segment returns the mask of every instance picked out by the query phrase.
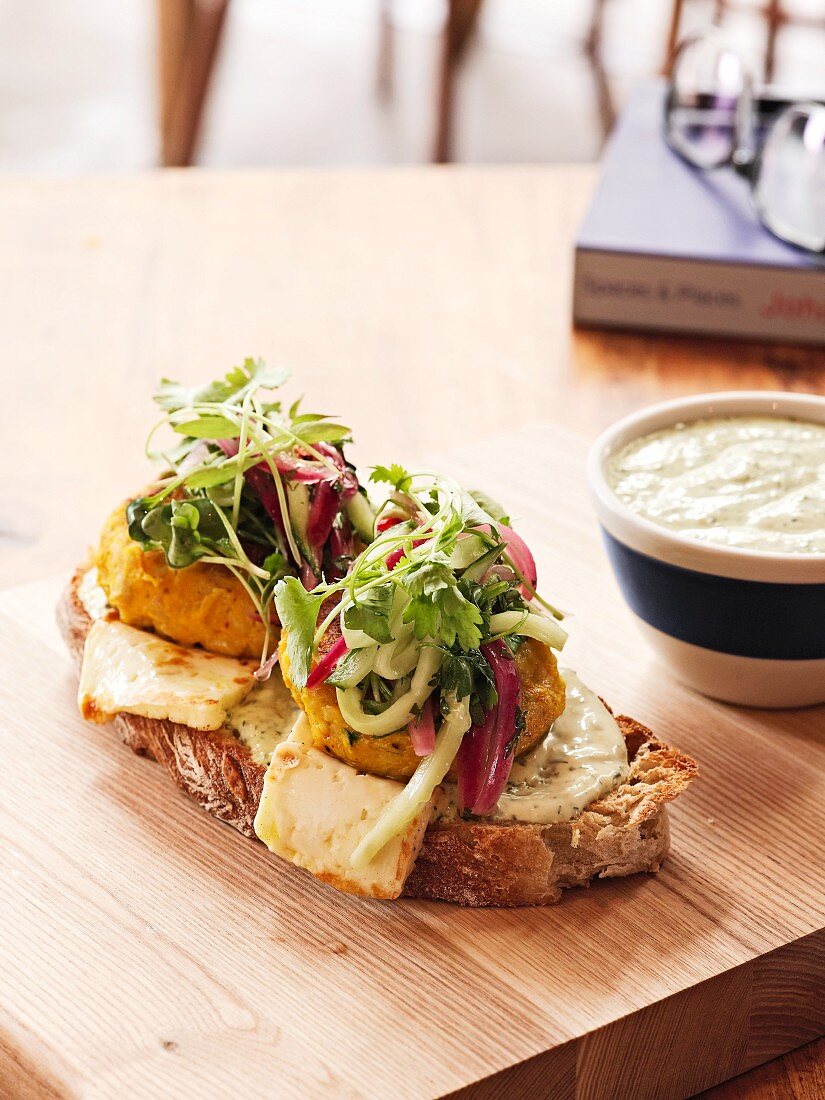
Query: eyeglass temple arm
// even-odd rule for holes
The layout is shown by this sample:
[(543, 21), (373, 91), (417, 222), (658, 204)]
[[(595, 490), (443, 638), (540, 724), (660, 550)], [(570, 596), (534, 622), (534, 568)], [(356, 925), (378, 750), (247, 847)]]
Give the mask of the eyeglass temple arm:
[[(769, 91), (765, 91), (754, 96), (751, 102), (754, 111), (758, 118), (767, 120), (787, 108), (803, 102), (813, 102), (825, 105), (825, 99), (818, 96), (785, 98), (776, 95)], [(697, 96), (696, 105), (700, 110), (704, 108), (713, 109), (717, 104), (718, 96), (712, 93), (702, 93)]]
[(753, 100), (753, 107), (758, 116), (765, 118), (770, 118), (788, 108), (802, 102), (813, 102), (825, 105), (825, 100), (819, 96), (796, 96), (792, 98), (782, 97), (774, 94), (770, 91), (765, 91), (755, 96)]

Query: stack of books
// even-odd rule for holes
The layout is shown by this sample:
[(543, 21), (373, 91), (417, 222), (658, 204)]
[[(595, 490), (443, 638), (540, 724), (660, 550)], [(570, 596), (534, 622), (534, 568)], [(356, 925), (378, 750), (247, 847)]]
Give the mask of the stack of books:
[(578, 325), (679, 332), (825, 344), (825, 258), (797, 250), (773, 237), (760, 223), (752, 205), (748, 183), (729, 168), (704, 173), (689, 166), (667, 147), (663, 135), (664, 83), (647, 83), (637, 88), (606, 147), (600, 184), (577, 239), (574, 290), (574, 320)]

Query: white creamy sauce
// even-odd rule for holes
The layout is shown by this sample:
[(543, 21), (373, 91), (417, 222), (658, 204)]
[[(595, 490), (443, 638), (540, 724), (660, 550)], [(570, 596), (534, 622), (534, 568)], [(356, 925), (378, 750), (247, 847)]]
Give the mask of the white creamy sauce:
[(98, 571), (96, 567), (91, 567), (82, 577), (79, 583), (77, 591), (81, 603), (89, 616), (94, 620), (104, 618), (109, 608), (106, 594), (100, 585), (98, 579)]
[(248, 696), (228, 713), (226, 724), (249, 749), (254, 761), (268, 766), (273, 751), (290, 733), (300, 712), (276, 666), (267, 682), (254, 688)]
[(493, 815), (494, 820), (516, 820), (535, 823), (569, 820), (578, 814), (590, 803), (608, 792), (626, 778), (629, 769), (625, 741), (618, 724), (595, 693), (586, 686), (572, 670), (564, 669), (562, 673), (566, 689), (566, 707), (542, 740), (522, 758), (514, 762), (506, 788)]
[[(566, 707), (542, 740), (524, 756), (514, 762), (507, 786), (493, 814), (485, 820), (526, 822), (543, 824), (571, 819), (626, 778), (629, 770), (625, 742), (618, 724), (599, 699), (572, 670), (564, 669), (562, 673), (566, 688)], [(436, 807), (438, 816), (448, 819), (457, 815), (454, 784), (446, 784)]]
[(825, 424), (774, 417), (742, 417), (706, 419), (677, 425), (633, 440), (609, 460), (606, 470), (607, 480), (619, 499), (637, 515), (657, 525), (701, 541), (758, 551), (802, 554), (825, 553)]

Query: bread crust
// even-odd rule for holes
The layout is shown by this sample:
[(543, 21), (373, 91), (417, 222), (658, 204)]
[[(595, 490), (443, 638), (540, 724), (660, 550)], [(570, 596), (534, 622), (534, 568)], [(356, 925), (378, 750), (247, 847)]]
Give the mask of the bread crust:
[[(265, 768), (253, 759), (247, 747), (228, 731), (201, 731), (165, 720), (150, 719), (130, 714), (117, 714), (112, 723), (123, 741), (135, 752), (163, 764), (179, 788), (189, 794), (207, 811), (251, 838), (255, 838), (254, 819), (261, 793)], [(93, 622), (79, 598), (78, 585), (88, 566), (83, 566), (76, 572), (58, 604), (57, 613), (58, 626), (79, 672), (86, 636)]]
[(407, 895), (447, 900), (467, 906), (510, 906), (554, 904), (566, 888), (587, 885), (595, 878), (621, 877), (644, 871), (657, 872), (669, 849), (669, 827), (665, 804), (677, 796), (698, 773), (694, 760), (660, 742), (646, 727), (626, 716), (616, 716), (628, 748), (630, 771), (628, 779), (571, 821), (548, 824), (496, 823), (454, 821), (429, 826), (422, 849), (404, 888)]
[[(557, 902), (566, 888), (587, 885), (595, 878), (621, 877), (643, 871), (656, 872), (669, 849), (669, 828), (665, 806), (698, 775), (695, 761), (658, 740), (651, 731), (631, 718), (619, 715), (617, 719), (626, 741), (631, 771), (627, 780), (571, 821), (544, 825), (466, 821), (437, 822), (428, 827), (419, 856), (405, 885), (404, 896), (448, 901), (467, 906), (508, 906), (545, 905)], [(120, 713), (113, 723), (123, 741), (135, 752), (162, 763), (177, 785), (211, 814), (254, 839), (254, 821), (266, 769), (254, 760), (246, 746), (227, 731), (206, 732), (169, 722)], [(79, 585), (88, 565), (78, 568), (57, 607), (57, 622), (78, 670), (81, 664), (85, 639), (92, 622), (80, 598)]]

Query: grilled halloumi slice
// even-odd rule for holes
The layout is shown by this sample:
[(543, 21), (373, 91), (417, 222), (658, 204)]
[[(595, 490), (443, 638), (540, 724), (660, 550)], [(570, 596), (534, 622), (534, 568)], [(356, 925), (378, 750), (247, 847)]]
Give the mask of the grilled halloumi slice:
[(404, 783), (360, 772), (314, 746), (306, 717), (301, 715), (291, 736), (275, 749), (264, 781), (261, 799), (255, 821), (256, 833), (272, 852), (312, 873), (316, 878), (343, 891), (367, 897), (390, 899), (398, 897), (421, 847), (435, 800), (423, 804), (414, 820), (401, 833), (388, 842), (366, 867), (353, 868), (351, 861), (352, 854), (394, 798), (404, 789)]
[(164, 719), (200, 730), (216, 730), (225, 723), (228, 711), (246, 697), (256, 682), (253, 675), (258, 662), (219, 656), (210, 652), (181, 647), (152, 634), (117, 621), (96, 620), (91, 626), (85, 644), (78, 699), (80, 710), (85, 718), (104, 723), (120, 711), (155, 719)]

